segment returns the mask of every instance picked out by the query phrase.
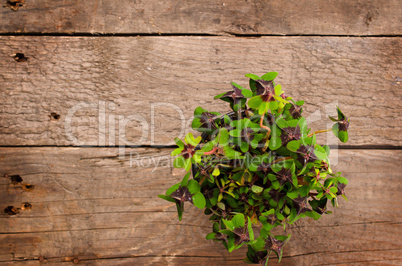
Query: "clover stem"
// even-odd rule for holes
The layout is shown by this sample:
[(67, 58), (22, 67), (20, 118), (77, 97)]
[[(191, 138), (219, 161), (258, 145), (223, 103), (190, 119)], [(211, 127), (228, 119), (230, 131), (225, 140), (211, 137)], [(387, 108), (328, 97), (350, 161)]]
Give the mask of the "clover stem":
[(308, 135), (308, 137), (310, 137), (314, 135), (315, 134), (328, 132), (332, 130), (332, 128), (328, 128), (330, 129), (320, 130), (316, 131)]
[(246, 108), (245, 113), (247, 118), (250, 118), (250, 114), (248, 110)]
[(272, 163), (272, 164), (282, 161), (286, 160), (293, 159), (292, 157), (284, 157), (280, 158), (276, 160), (273, 162)]
[(265, 113), (261, 116), (260, 123), (260, 127), (267, 130), (268, 131), (267, 135), (267, 139), (268, 138), (271, 132), (271, 129), (268, 127), (264, 125), (263, 126), (263, 122), (265, 114)]
[(238, 120), (241, 120), (242, 118), (242, 110), (240, 107), (239, 110), (236, 112), (235, 113)]
[(218, 148), (219, 147), (215, 147), (215, 148), (208, 152), (204, 152), (203, 156), (204, 155), (211, 155), (211, 154), (215, 153), (215, 152)]
[(203, 185), (201, 184), (205, 181), (206, 177), (205, 175), (199, 182), (199, 185)]
[(221, 166), (229, 168), (235, 168), (233, 166), (225, 164), (219, 164), (216, 166)]
[(220, 216), (218, 212), (215, 211), (211, 208), (210, 210), (216, 215)]
[(310, 195), (308, 196), (312, 196), (311, 197), (313, 200), (317, 200), (315, 196), (314, 195)]

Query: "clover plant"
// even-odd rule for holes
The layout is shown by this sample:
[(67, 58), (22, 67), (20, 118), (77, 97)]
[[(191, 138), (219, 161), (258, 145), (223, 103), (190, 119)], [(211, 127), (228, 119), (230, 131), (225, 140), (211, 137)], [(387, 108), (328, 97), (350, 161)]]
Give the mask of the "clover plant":
[[(337, 199), (341, 194), (345, 199), (344, 190), (348, 180), (331, 170), (329, 159), (330, 147), (316, 143), (316, 134), (328, 131), (332, 129), (311, 132), (302, 114), (304, 101), (296, 101), (284, 94), (280, 85), (275, 83), (277, 72), (270, 72), (260, 77), (253, 74), (248, 74), (250, 90), (232, 82), (232, 90), (218, 95), (214, 98), (228, 102), (233, 112), (223, 115), (198, 107), (194, 111), (193, 129), (203, 134), (195, 138), (192, 133), (188, 133), (183, 141), (176, 137), (175, 141), (178, 146), (171, 155), (176, 157), (173, 163), (174, 167), (183, 168), (187, 171), (182, 181), (169, 188), (161, 198), (175, 203), (181, 221), (185, 202), (189, 202), (202, 209), (212, 222), (212, 232), (207, 235), (207, 239), (218, 241), (230, 252), (244, 245), (248, 246), (245, 262), (266, 264), (273, 251), (281, 261), (284, 246), (290, 240), (290, 235), (273, 235), (274, 227), (283, 227), (284, 231), (287, 224), (294, 224), (299, 218), (310, 217), (316, 220), (323, 214), (332, 213), (326, 209), (328, 202), (337, 207)], [(338, 118), (329, 118), (336, 123), (332, 128), (333, 133), (343, 142), (347, 142), (349, 120), (337, 106)]]

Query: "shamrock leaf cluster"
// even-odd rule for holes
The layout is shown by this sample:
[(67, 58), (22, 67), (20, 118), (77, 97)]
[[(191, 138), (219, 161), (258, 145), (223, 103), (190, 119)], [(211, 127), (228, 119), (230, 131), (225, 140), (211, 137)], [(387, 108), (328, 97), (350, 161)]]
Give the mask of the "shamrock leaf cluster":
[(232, 82), (232, 90), (218, 95), (214, 98), (228, 102), (233, 112), (224, 115), (196, 107), (191, 128), (203, 134), (195, 138), (192, 133), (187, 134), (184, 140), (174, 139), (178, 147), (170, 154), (176, 157), (173, 167), (184, 168), (187, 172), (182, 181), (172, 186), (160, 197), (176, 204), (180, 221), (182, 218), (185, 201), (193, 204), (209, 216), (212, 223), (212, 232), (207, 235), (207, 239), (221, 242), (229, 252), (246, 245), (248, 246), (245, 262), (267, 264), (272, 251), (281, 260), (284, 245), (290, 240), (290, 235), (273, 235), (272, 230), (276, 227), (286, 228), (286, 225), (295, 223), (299, 218), (308, 217), (318, 220), (323, 214), (332, 213), (326, 209), (328, 202), (337, 207), (338, 195), (346, 198), (344, 190), (349, 180), (331, 170), (329, 158), (330, 147), (316, 143), (316, 134), (331, 130), (344, 143), (348, 138), (349, 120), (337, 106), (338, 118), (329, 118), (336, 123), (331, 129), (311, 132), (307, 125), (306, 119), (302, 116), (304, 101), (296, 101), (284, 94), (280, 85), (275, 83), (277, 72), (270, 72), (260, 77), (253, 74), (248, 74), (250, 89), (246, 89)]

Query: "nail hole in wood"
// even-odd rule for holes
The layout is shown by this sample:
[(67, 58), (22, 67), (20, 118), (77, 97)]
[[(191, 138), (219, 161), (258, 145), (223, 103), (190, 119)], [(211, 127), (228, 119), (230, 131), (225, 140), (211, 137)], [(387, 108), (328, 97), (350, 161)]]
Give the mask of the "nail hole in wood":
[(9, 215), (15, 215), (19, 213), (19, 209), (13, 206), (9, 206), (4, 209), (4, 213), (8, 214)]
[(50, 117), (51, 120), (59, 120), (60, 119), (60, 115), (54, 112), (52, 112), (49, 117)]
[(22, 202), (21, 209), (22, 210), (28, 210), (32, 209), (32, 204), (28, 203), (29, 202), (24, 202), (23, 204)]
[(7, 0), (6, 2), (6, 6), (10, 8), (14, 11), (16, 11), (21, 7), (24, 5), (25, 1), (26, 0)]
[(24, 57), (26, 56), (22, 53), (17, 53), (14, 55), (14, 59), (18, 62), (26, 62), (28, 59), (28, 57)]
[(79, 262), (80, 261), (76, 258), (74, 258), (73, 261), (74, 264), (78, 264)]
[(373, 20), (372, 14), (373, 13), (369, 12), (366, 14), (365, 21), (365, 25), (368, 26), (370, 25)]
[(24, 180), (19, 176), (21, 175), (13, 175), (8, 177), (10, 178), (10, 179), (12, 183), (13, 184), (15, 185), (20, 183)]
[(39, 262), (43, 263), (43, 261), (44, 263), (46, 259), (44, 258), (46, 257), (41, 256), (38, 258)]
[(34, 189), (34, 185), (28, 184), (23, 184), (22, 187), (23, 190), (26, 191), (30, 191)]

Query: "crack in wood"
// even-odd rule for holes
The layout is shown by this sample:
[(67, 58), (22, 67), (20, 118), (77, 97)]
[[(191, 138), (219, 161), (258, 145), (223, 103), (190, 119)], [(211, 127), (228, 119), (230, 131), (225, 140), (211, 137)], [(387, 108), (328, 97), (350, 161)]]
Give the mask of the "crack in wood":
[[(74, 229), (54, 230), (39, 231), (19, 232), (0, 232), (0, 235), (13, 235), (32, 234), (41, 234), (46, 233), (65, 232), (71, 232), (88, 231), (107, 230), (115, 230), (128, 229), (132, 229), (136, 227), (114, 227), (112, 228), (92, 228), (78, 229)], [(137, 238), (142, 239), (146, 237), (131, 237), (133, 238)]]
[(215, 33), (193, 33), (189, 32), (185, 33), (145, 33), (141, 32), (119, 33), (101, 33), (93, 32), (95, 33), (75, 32), (70, 33), (50, 32), (1, 32), (0, 36), (45, 36), (53, 37), (51, 36), (70, 37), (223, 37), (246, 38), (271, 37), (337, 37), (354, 38), (352, 37), (361, 38), (366, 37), (381, 38), (385, 37), (390, 38), (394, 37), (397, 38), (402, 37), (402, 34), (257, 34), (253, 33), (249, 34), (239, 34), (234, 32), (226, 31)]
[[(60, 214), (41, 216), (38, 215), (34, 216), (25, 216), (27, 217), (21, 216), (17, 217), (13, 217), (13, 219), (21, 219), (30, 218), (34, 219), (39, 218), (45, 218), (50, 217), (48, 218), (55, 217), (74, 216), (84, 215), (86, 216), (90, 215), (109, 214), (127, 214), (146, 213), (177, 213), (176, 211), (156, 210), (150, 210), (148, 211), (128, 211), (102, 212), (82, 213), (76, 213)], [(1, 217), (0, 215), (0, 219), (8, 219), (8, 217)]]
[[(205, 259), (214, 258), (221, 258), (221, 256), (208, 255), (208, 256), (186, 255), (153, 255), (149, 254), (151, 255), (126, 255), (105, 257), (83, 258), (79, 259), (80, 262), (90, 261), (107, 260), (129, 259), (144, 258), (207, 258)], [(37, 259), (36, 257), (32, 258), (14, 257), (14, 253), (10, 253), (13, 255), (12, 260), (8, 260), (0, 261), (2, 263), (12, 262), (19, 261), (35, 261), (39, 260), (39, 256)], [(73, 256), (64, 256), (62, 257), (46, 257), (46, 260), (60, 260), (60, 262), (67, 262), (65, 258), (75, 257)], [(74, 256), (79, 258), (81, 257), (79, 256)]]
[(330, 265), (347, 264), (363, 263), (378, 262), (383, 262), (383, 263), (387, 261), (402, 261), (402, 257), (398, 258), (385, 258), (377, 260), (368, 260), (350, 261), (339, 262), (327, 264), (313, 264), (319, 266)]
[[(66, 258), (70, 258), (74, 257), (81, 258), (78, 260), (84, 262), (87, 261), (93, 261), (112, 260), (125, 259), (148, 258), (204, 258), (208, 259), (213, 258), (222, 258), (221, 256), (207, 255), (209, 256), (195, 255), (170, 254), (162, 255), (156, 255), (151, 254), (147, 255), (127, 255), (105, 256), (99, 256), (92, 258), (85, 258), (85, 255), (79, 256), (47, 257), (45, 258), (48, 260), (60, 260), (60, 262), (66, 262)], [(401, 251), (402, 249), (378, 249), (376, 250), (362, 250), (352, 251), (330, 252), (326, 251), (320, 252), (309, 253), (294, 255), (287, 255), (283, 256), (283, 259), (311, 255), (319, 253), (343, 253), (364, 252), (368, 252), (395, 251)], [(326, 264), (312, 264), (315, 265), (322, 265), (320, 266), (348, 263), (348, 264), (353, 263), (371, 262), (382, 261), (395, 261), (402, 260), (402, 256), (401, 258), (393, 258), (377, 260), (369, 260), (349, 261), (341, 262)], [(39, 260), (39, 257), (29, 258), (16, 257), (12, 252), (12, 260), (0, 261), (1, 262), (28, 261), (34, 261)], [(238, 261), (238, 259), (224, 259), (227, 261)]]
[[(0, 232), (0, 235), (13, 235), (32, 234), (53, 233), (58, 232), (72, 232), (83, 231), (112, 230), (120, 230), (137, 228), (138, 230), (138, 227), (132, 227), (126, 226), (128, 227), (119, 227), (99, 228), (94, 228), (74, 229), (54, 230), (37, 231), (21, 232)], [(180, 226), (184, 226), (200, 228), (210, 229), (210, 226), (205, 226), (194, 224), (196, 225), (190, 224), (180, 224)], [(172, 226), (179, 226), (176, 224), (168, 224), (164, 223), (165, 225)], [(140, 238), (145, 238), (143, 237), (137, 237)]]
[[(130, 145), (120, 146), (116, 145), (112, 146), (98, 146), (84, 145), (80, 146), (66, 145), (1, 145), (0, 148), (82, 148), (108, 148), (112, 149), (114, 148), (118, 149), (123, 147), (126, 148), (141, 149), (145, 148), (158, 149), (172, 149), (178, 147), (175, 145)], [(402, 150), (402, 146), (388, 145), (333, 145), (329, 145), (331, 149), (346, 150), (354, 150), (352, 149), (359, 150)], [(80, 158), (83, 160), (88, 159), (93, 159), (114, 158), (119, 156), (114, 154), (113, 156)]]
[(372, 250), (355, 250), (337, 251), (330, 251), (332, 250), (320, 251), (312, 252), (299, 254), (289, 255), (283, 256), (283, 258), (290, 258), (304, 256), (319, 254), (338, 254), (347, 253), (366, 252), (372, 252), (391, 251), (402, 251), (402, 249), (374, 249)]
[[(366, 221), (368, 222), (354, 223), (337, 224), (329, 225), (316, 225), (315, 227), (327, 227), (331, 228), (331, 227), (350, 226), (359, 225), (378, 224), (402, 224), (402, 222), (398, 221)], [(289, 227), (293, 229), (303, 228), (310, 227), (308, 226), (302, 225), (300, 226), (296, 224)]]

